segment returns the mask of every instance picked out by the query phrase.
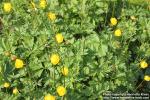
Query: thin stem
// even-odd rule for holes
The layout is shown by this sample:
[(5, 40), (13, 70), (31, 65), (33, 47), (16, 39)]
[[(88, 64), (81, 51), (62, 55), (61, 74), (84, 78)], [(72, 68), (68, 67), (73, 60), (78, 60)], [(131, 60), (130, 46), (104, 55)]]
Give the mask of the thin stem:
[[(64, 88), (65, 86), (65, 75), (64, 77)], [(63, 95), (62, 100), (64, 100), (65, 95), (64, 97)], [(63, 69), (64, 71), (64, 67), (63, 65)]]
[(62, 96), (61, 100), (64, 100), (64, 96)]
[(144, 81), (144, 79), (137, 87), (135, 90), (137, 90)]
[(54, 87), (56, 87), (55, 80), (55, 69), (53, 65), (54, 70), (53, 73), (54, 79), (53, 77), (54, 81)]
[(135, 73), (139, 71), (140, 69), (139, 67), (138, 69)]
[[(107, 14), (108, 14), (108, 10), (107, 8), (106, 13), (104, 25), (105, 26), (106, 26)], [(109, 5), (110, 5), (110, 4), (109, 3)]]
[(65, 75), (64, 77), (64, 88), (65, 86)]
[(114, 18), (114, 14), (115, 6), (115, 0), (114, 2), (113, 9), (112, 15)]

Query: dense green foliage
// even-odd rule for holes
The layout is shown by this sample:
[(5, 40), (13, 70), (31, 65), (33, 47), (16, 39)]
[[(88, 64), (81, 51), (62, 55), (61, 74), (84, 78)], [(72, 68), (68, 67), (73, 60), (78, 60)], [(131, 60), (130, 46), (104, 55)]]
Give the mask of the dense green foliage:
[[(150, 75), (150, 5), (149, 0), (141, 2), (142, 0), (124, 0), (47, 0), (47, 5), (45, 9), (39, 8), (39, 0), (34, 0), (35, 8), (31, 4), (31, 0), (11, 0), (12, 7), (12, 11), (8, 13), (4, 11), (3, 7), (5, 0), (0, 0), (0, 73), (0, 99), (5, 100), (42, 100), (46, 94), (50, 93), (56, 97), (56, 99), (75, 100), (88, 100), (102, 99), (102, 94), (108, 91), (119, 93), (134, 92), (150, 92), (150, 82), (146, 81), (143, 81), (145, 75)], [(61, 98), (57, 93), (55, 88), (60, 85), (66, 87), (67, 92), (65, 96)], [(24, 63), (24, 67), (19, 69), (15, 69), (15, 61), (12, 56), (16, 56), (18, 59), (22, 59)], [(50, 58), (53, 53), (59, 54), (60, 58), (60, 62), (56, 65), (52, 65)], [(62, 33), (64, 40), (62, 43), (57, 43), (55, 36), (56, 33)], [(54, 21), (49, 20), (47, 15), (49, 11), (56, 14), (56, 20)], [(62, 67), (67, 65), (69, 72), (67, 76), (63, 76), (61, 72)], [(116, 17), (118, 23), (115, 27), (110, 24), (110, 18)], [(140, 68), (140, 63), (142, 60), (146, 61), (149, 65), (144, 69)], [(119, 28), (123, 34), (119, 37), (115, 36), (114, 31)], [(16, 95), (11, 92), (16, 86), (20, 93)], [(10, 83), (10, 87), (6, 88), (2, 85), (6, 82)]]

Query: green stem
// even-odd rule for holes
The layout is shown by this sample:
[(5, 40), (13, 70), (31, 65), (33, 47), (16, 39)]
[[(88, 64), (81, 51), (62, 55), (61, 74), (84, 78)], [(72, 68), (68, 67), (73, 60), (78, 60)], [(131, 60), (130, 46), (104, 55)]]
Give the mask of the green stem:
[(114, 18), (114, 14), (115, 6), (115, 0), (114, 2), (113, 9), (112, 15)]
[[(53, 74), (54, 78), (53, 77), (54, 80), (54, 87), (56, 87), (55, 80), (55, 67), (54, 69), (54, 74), (53, 72), (54, 76)], [(53, 67), (54, 67), (54, 66), (53, 65)]]
[[(64, 78), (64, 88), (65, 86), (65, 76)], [(64, 100), (65, 95), (64, 97), (63, 95), (62, 100)]]
[(61, 100), (64, 100), (64, 96), (62, 96)]
[(65, 83), (65, 75), (64, 78), (64, 88), (66, 84)]
[(139, 71), (140, 69), (139, 67), (138, 69), (135, 73)]
[[(107, 12), (108, 8), (106, 11), (106, 14), (105, 19), (104, 26), (106, 26), (107, 17), (108, 11)], [(107, 2), (107, 1), (106, 0), (106, 2)]]
[(144, 79), (137, 87), (135, 90), (137, 90), (144, 81)]

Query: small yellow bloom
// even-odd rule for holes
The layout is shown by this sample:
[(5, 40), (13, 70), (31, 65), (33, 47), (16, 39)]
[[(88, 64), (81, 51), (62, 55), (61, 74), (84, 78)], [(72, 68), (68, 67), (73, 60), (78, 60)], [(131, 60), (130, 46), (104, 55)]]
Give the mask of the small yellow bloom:
[(110, 21), (112, 25), (116, 25), (117, 23), (117, 19), (115, 18), (111, 18)]
[(13, 94), (18, 94), (19, 92), (17, 88), (14, 88), (13, 90)]
[(68, 74), (68, 67), (63, 67), (62, 70), (62, 74), (65, 76), (69, 75)]
[(144, 77), (145, 82), (146, 81), (150, 81), (150, 76), (146, 75)]
[(144, 69), (148, 67), (148, 63), (145, 61), (141, 61), (140, 63), (140, 67)]
[(51, 58), (50, 59), (51, 63), (54, 65), (58, 64), (60, 60), (60, 58), (58, 54), (52, 54)]
[(58, 86), (57, 88), (57, 92), (59, 96), (64, 96), (66, 93), (66, 88), (62, 86)]
[(64, 38), (62, 34), (61, 33), (57, 33), (55, 36), (56, 40), (58, 43), (62, 43)]
[(56, 97), (50, 94), (46, 94), (48, 95), (45, 95), (44, 100), (55, 100)]
[(5, 81), (4, 86), (5, 88), (9, 88), (10, 87), (10, 83), (6, 82)]
[(54, 21), (56, 18), (56, 17), (55, 13), (49, 12), (48, 15), (49, 20), (50, 20)]
[(15, 64), (15, 68), (23, 68), (24, 63), (23, 62), (21, 59), (16, 59)]
[(122, 33), (120, 29), (116, 29), (118, 30), (115, 30), (114, 35), (119, 37), (120, 35), (121, 37)]
[(3, 8), (5, 12), (10, 12), (12, 10), (12, 6), (11, 3), (7, 2), (6, 4), (5, 2)]
[(40, 3), (39, 4), (40, 8), (45, 9), (45, 8), (47, 4), (46, 0), (40, 0)]

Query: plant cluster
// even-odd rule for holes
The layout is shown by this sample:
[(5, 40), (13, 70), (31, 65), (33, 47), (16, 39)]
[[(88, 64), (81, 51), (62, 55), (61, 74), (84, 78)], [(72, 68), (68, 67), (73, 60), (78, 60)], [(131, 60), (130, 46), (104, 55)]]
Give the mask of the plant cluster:
[(0, 99), (9, 100), (61, 100), (103, 100), (103, 93), (110, 92), (128, 93), (143, 92), (150, 92), (150, 27), (150, 4), (149, 0), (2, 0), (0, 4)]

